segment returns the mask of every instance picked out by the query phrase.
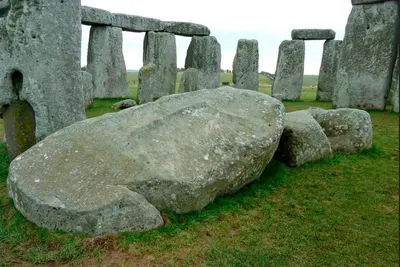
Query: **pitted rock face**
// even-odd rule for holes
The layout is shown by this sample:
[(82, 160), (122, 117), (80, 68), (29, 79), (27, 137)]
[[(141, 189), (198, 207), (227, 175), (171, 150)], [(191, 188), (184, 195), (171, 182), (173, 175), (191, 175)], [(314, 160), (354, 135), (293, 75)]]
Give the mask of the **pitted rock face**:
[(237, 192), (242, 187), (258, 178), (272, 158), (278, 146), (284, 125), (284, 106), (278, 100), (254, 91), (225, 87), (212, 90), (205, 90), (167, 96), (153, 102), (76, 123), (55, 133), (33, 147), (11, 163), (8, 180), (9, 193), (18, 209), (28, 219), (43, 227), (75, 232), (80, 231), (94, 234), (126, 231), (152, 229), (162, 225), (162, 220), (158, 210), (167, 209), (182, 213), (200, 210), (217, 197)]
[(259, 64), (259, 57), (258, 40), (248, 40), (242, 39), (238, 41), (236, 53), (234, 59), (232, 73), (233, 71), (233, 83), (235, 84), (235, 88), (248, 89), (258, 91), (259, 83), (259, 76), (258, 72)]
[(319, 108), (309, 108), (307, 110), (322, 127), (331, 144), (333, 152), (350, 153), (356, 153), (371, 148), (373, 134), (371, 117), (370, 117), (369, 113), (363, 110), (344, 108), (333, 110), (326, 110)]
[(305, 42), (301, 40), (292, 40), (294, 41), (285, 40), (280, 44), (277, 65), (274, 81), (271, 88), (272, 92), (272, 96), (280, 100), (300, 100), (302, 89), (303, 83), (304, 69), (305, 47)]
[(391, 84), (392, 71), (392, 67), (396, 57), (397, 34), (400, 30), (399, 26), (398, 5), (398, 1), (391, 1), (383, 3), (353, 6), (347, 22), (346, 31), (342, 45), (341, 50), (337, 75), (337, 89), (334, 94), (333, 105), (334, 108), (355, 108), (384, 110)]

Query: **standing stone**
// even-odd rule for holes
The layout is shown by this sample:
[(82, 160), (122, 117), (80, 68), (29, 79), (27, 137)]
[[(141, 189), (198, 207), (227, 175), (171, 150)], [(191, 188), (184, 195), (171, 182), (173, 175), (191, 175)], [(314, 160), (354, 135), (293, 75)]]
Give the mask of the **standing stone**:
[(127, 72), (122, 47), (122, 30), (123, 29), (109, 26), (92, 26), (90, 32), (87, 62), (87, 71), (92, 74), (94, 91), (94, 96), (97, 98), (129, 97), (129, 89), (127, 79)]
[(342, 45), (338, 68), (337, 83), (333, 104), (333, 108), (349, 107), (367, 109), (376, 109), (383, 110), (385, 107), (386, 98), (390, 89), (393, 63), (396, 56), (396, 42), (397, 34), (399, 30), (398, 5), (396, 1), (377, 4), (353, 6), (352, 10), (347, 23), (345, 36)]
[(203, 89), (212, 89), (220, 87), (221, 55), (221, 47), (217, 39), (213, 36), (207, 36), (203, 37), (197, 36), (193, 36), (187, 51), (187, 54), (185, 62), (185, 69), (192, 68), (199, 70), (198, 80), (199, 84), (198, 88)]
[(179, 93), (189, 92), (194, 91), (200, 90), (199, 78), (200, 76), (200, 71), (194, 68), (188, 68), (183, 72), (180, 83), (179, 89)]
[(318, 88), (317, 95), (316, 99), (323, 101), (332, 101), (334, 91), (336, 87), (336, 82), (337, 70), (340, 53), (340, 49), (342, 41), (329, 40), (324, 43), (324, 47), (321, 65), (319, 74), (318, 79)]
[(279, 48), (279, 52), (276, 70), (275, 77), (274, 81), (272, 85), (272, 96), (278, 99), (283, 100), (300, 100), (303, 83), (304, 68), (305, 48), (305, 42), (301, 40), (294, 40), (292, 41), (286, 40), (281, 43)]
[(86, 108), (93, 104), (94, 96), (93, 86), (92, 79), (92, 75), (89, 73), (85, 71), (82, 71), (82, 83), (84, 98), (84, 102), (85, 108)]
[(242, 39), (238, 41), (236, 54), (234, 59), (233, 66), (233, 83), (235, 84), (235, 88), (244, 89), (248, 89), (258, 91), (259, 83), (259, 77), (258, 73), (259, 63), (259, 59), (258, 40), (248, 40)]
[(149, 32), (145, 34), (144, 45), (144, 56), (143, 61), (144, 65), (139, 72), (138, 97), (139, 103), (152, 102), (163, 96), (174, 94), (176, 90), (177, 68), (177, 60), (175, 35), (170, 33), (163, 33)]
[(400, 68), (400, 43), (398, 46), (398, 50), (397, 59), (394, 68), (393, 76), (394, 90), (392, 98), (392, 109), (393, 111), (398, 113), (399, 111), (399, 96), (400, 76), (399, 78), (400, 72), (399, 74)]
[[(4, 115), (7, 122), (5, 126), (7, 134), (7, 146), (10, 151), (17, 151), (17, 155), (32, 145), (32, 140), (38, 141), (55, 132), (77, 121), (85, 119), (85, 113), (83, 105), (83, 97), (81, 81), (81, 66), (80, 62), (81, 50), (81, 0), (54, 1), (9, 0), (10, 5), (4, 9), (0, 8), (2, 18), (0, 24), (0, 103), (4, 110)], [(16, 133), (15, 137), (10, 136), (11, 131)], [(25, 136), (22, 138), (18, 137), (18, 132)], [(10, 153), (11, 159), (16, 154)], [(3, 0), (2, 3), (9, 2)]]

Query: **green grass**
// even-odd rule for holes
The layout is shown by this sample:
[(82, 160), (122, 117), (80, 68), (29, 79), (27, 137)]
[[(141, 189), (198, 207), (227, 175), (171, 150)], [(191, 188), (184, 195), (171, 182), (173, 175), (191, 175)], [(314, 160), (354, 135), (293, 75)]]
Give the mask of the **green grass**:
[[(13, 266), (39, 264), (49, 264), (60, 265), (66, 263), (77, 266), (93, 266), (117, 263), (123, 266), (148, 266), (152, 264), (167, 266), (398, 266), (398, 164), (399, 160), (398, 113), (370, 111), (374, 129), (373, 147), (367, 151), (352, 155), (335, 154), (334, 159), (305, 164), (297, 168), (290, 168), (276, 161), (272, 161), (258, 180), (242, 189), (236, 195), (220, 198), (201, 211), (183, 215), (177, 215), (168, 211), (162, 212), (167, 225), (157, 230), (139, 233), (124, 233), (102, 237), (94, 237), (50, 231), (37, 227), (23, 218), (21, 214), (15, 210), (11, 199), (7, 197), (6, 184), (8, 164), (7, 153), (4, 145), (0, 145), (0, 266)], [(315, 101), (315, 89), (304, 88), (301, 102), (284, 102), (287, 111), (299, 110), (312, 106), (330, 108), (332, 103)], [(95, 100), (94, 105), (87, 110), (87, 117), (93, 117), (108, 112), (114, 112), (110, 106), (119, 99), (106, 100)], [(132, 97), (136, 97), (135, 84), (131, 84)], [(268, 89), (260, 87), (261, 92), (268, 93)]]

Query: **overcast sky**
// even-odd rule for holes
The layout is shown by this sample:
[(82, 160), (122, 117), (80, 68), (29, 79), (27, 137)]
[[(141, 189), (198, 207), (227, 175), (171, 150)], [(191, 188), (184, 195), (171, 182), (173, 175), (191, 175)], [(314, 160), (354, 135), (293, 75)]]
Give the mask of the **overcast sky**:
[[(211, 30), (211, 35), (216, 37), (221, 45), (222, 54), (221, 69), (232, 69), (232, 63), (236, 51), (237, 41), (241, 39), (258, 39), (260, 56), (259, 63), (259, 71), (275, 72), (279, 46), (282, 41), (291, 39), (291, 30), (302, 28), (326, 28), (336, 30), (336, 39), (342, 41), (348, 16), (351, 10), (351, 0), (247, 0), (243, 1), (233, 0), (151, 0), (147, 1), (125, 0), (82, 0), (82, 4), (107, 10), (116, 13), (123, 13), (155, 18), (162, 20), (183, 21), (197, 23), (205, 25)], [(123, 48), (127, 69), (139, 69), (143, 66), (142, 59), (144, 33), (133, 33), (123, 32), (124, 43)], [(322, 55), (323, 41), (307, 41), (306, 46), (305, 74), (318, 74)], [(191, 38), (176, 36), (178, 67), (184, 67), (187, 48)], [(90, 27), (82, 26), (82, 65), (85, 65)]]

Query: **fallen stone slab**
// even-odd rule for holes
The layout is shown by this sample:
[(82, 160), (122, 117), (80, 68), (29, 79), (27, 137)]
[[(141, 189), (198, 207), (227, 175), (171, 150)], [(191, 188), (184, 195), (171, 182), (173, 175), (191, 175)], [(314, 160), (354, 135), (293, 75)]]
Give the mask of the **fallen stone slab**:
[(392, 0), (351, 0), (353, 6), (354, 5), (363, 5), (370, 4), (381, 3), (389, 1), (394, 1)]
[(82, 17), (82, 23), (83, 25), (94, 26), (99, 25), (108, 26), (112, 25), (113, 15), (111, 12), (102, 9), (90, 7), (88, 6), (83, 6), (81, 7)]
[(120, 101), (114, 104), (113, 104), (112, 108), (115, 110), (121, 110), (129, 108), (136, 106), (136, 101), (132, 99), (128, 99), (126, 100)]
[(392, 82), (392, 69), (397, 53), (397, 35), (400, 30), (399, 26), (398, 5), (397, 1), (392, 1), (377, 4), (353, 6), (347, 22), (346, 30), (341, 49), (337, 74), (337, 85), (333, 100), (333, 108), (352, 108), (384, 110)]
[(292, 40), (330, 40), (335, 39), (336, 33), (334, 30), (328, 29), (294, 29), (291, 34), (292, 38)]
[(8, 179), (8, 192), (18, 210), (29, 220), (42, 227), (71, 232), (81, 232), (95, 234), (151, 229), (161, 226), (163, 222), (158, 210), (168, 209), (180, 213), (200, 210), (217, 197), (234, 193), (247, 184), (259, 178), (277, 149), (284, 125), (284, 106), (280, 101), (261, 93), (227, 87), (167, 96), (153, 102), (76, 123), (51, 135), (11, 162)]
[(275, 154), (275, 157), (290, 166), (295, 167), (310, 162), (320, 160), (326, 158), (332, 158), (332, 151), (330, 143), (322, 128), (309, 112), (303, 110), (294, 112), (286, 113), (284, 130), (280, 142), (279, 147)]
[(305, 42), (301, 40), (296, 40), (292, 41), (286, 40), (280, 44), (275, 77), (271, 89), (273, 97), (282, 100), (300, 100), (302, 91), (304, 71), (305, 46)]
[(164, 29), (164, 25), (162, 21), (161, 20), (145, 17), (133, 15), (122, 14), (118, 13), (114, 13), (113, 15), (112, 26), (121, 28), (125, 31), (136, 32), (163, 31)]
[(373, 134), (372, 127), (372, 122), (369, 113), (363, 110), (344, 108), (333, 110), (326, 110), (319, 108), (309, 108), (307, 110), (320, 125), (323, 129), (331, 144), (332, 150), (334, 152), (339, 152), (347, 154), (356, 153), (371, 148), (372, 144), (372, 138)]
[(327, 40), (324, 44), (323, 54), (318, 79), (318, 86), (316, 100), (323, 101), (332, 101), (334, 92), (337, 82), (336, 83), (337, 70), (339, 61), (340, 51), (342, 41), (332, 40)]
[(258, 72), (259, 66), (259, 57), (258, 40), (251, 40), (241, 39), (238, 41), (236, 53), (234, 59), (232, 73), (233, 71), (233, 83), (235, 84), (234, 88), (246, 89), (258, 91), (259, 85), (259, 76)]
[(164, 21), (163, 23), (164, 27), (164, 31), (167, 32), (172, 33), (176, 35), (186, 36), (190, 37), (191, 36), (206, 36), (210, 35), (210, 31), (209, 28), (203, 25), (193, 23), (183, 22), (168, 21)]

